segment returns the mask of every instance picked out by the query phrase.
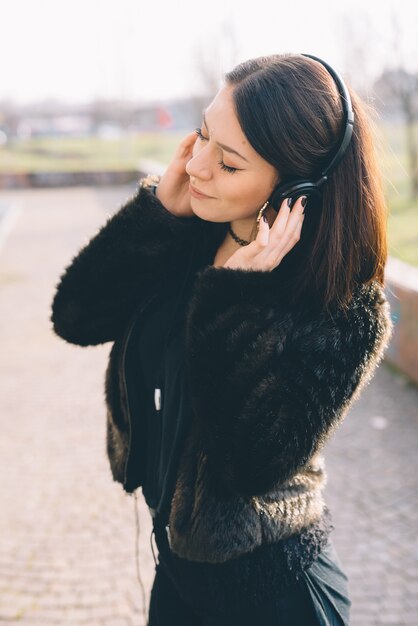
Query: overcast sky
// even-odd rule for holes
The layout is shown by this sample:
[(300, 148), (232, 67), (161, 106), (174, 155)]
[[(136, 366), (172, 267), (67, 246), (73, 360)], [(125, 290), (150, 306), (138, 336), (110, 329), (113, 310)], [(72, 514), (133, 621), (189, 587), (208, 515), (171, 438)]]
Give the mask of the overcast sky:
[[(237, 46), (236, 62), (255, 56), (280, 52), (306, 52), (322, 57), (343, 73), (355, 68), (359, 82), (377, 74), (383, 67), (394, 63), (393, 41), (397, 41), (398, 51), (408, 69), (418, 69), (418, 49), (417, 45), (418, 3), (411, 0), (380, 0), (376, 3), (365, 0), (351, 0), (343, 3), (336, 0), (301, 0), (290, 2), (259, 0), (210, 0), (199, 4), (197, 0), (161, 0), (156, 2), (138, 0), (0, 0), (0, 100), (11, 99), (18, 103), (31, 102), (45, 98), (82, 102), (95, 98), (122, 98), (142, 101), (168, 98), (202, 92), (202, 85), (196, 65), (196, 55), (200, 45), (219, 53), (219, 73), (231, 68), (231, 49), (222, 34), (225, 22), (234, 24)], [(401, 36), (394, 37), (393, 23), (399, 23)], [(358, 52), (366, 47), (370, 51), (364, 60)], [(349, 35), (354, 27), (358, 35)]]

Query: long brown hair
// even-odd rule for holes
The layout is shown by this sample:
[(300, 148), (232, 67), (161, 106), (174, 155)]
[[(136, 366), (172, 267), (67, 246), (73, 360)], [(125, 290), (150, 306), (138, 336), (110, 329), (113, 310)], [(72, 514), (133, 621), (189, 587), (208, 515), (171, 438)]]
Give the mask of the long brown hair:
[[(355, 117), (353, 135), (346, 153), (324, 186), (321, 206), (316, 210), (306, 211), (301, 240), (281, 261), (281, 270), (287, 277), (295, 300), (312, 296), (322, 308), (333, 304), (346, 307), (358, 285), (376, 280), (384, 285), (384, 269), (387, 257), (387, 243), (386, 236), (387, 210), (373, 140), (371, 110), (348, 85)], [(278, 54), (254, 58), (239, 64), (224, 76), (226, 83), (233, 86), (233, 101), (241, 128), (255, 150), (266, 160), (276, 168), (281, 182), (294, 178), (315, 178), (329, 161), (342, 132), (343, 110), (340, 96), (333, 79), (325, 68), (318, 62), (298, 54)]]

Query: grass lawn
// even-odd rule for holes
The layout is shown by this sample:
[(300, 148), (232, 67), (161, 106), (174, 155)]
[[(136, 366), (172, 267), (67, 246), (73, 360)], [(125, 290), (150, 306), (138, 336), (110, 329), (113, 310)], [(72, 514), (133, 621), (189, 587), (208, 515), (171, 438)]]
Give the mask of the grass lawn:
[(0, 147), (0, 172), (83, 171), (96, 171), (101, 169), (118, 171), (128, 169), (135, 169), (140, 159), (145, 158), (160, 161), (164, 164), (168, 162), (183, 133), (167, 133), (163, 134), (151, 133), (144, 133), (137, 136), (118, 139), (80, 138), (36, 138), (23, 141), (16, 141), (11, 145)]
[(410, 183), (408, 172), (407, 156), (405, 150), (404, 130), (398, 126), (386, 124), (380, 126), (377, 141), (378, 155), (383, 177), (383, 182), (389, 211), (388, 218), (388, 232), (389, 254), (411, 264), (418, 266), (418, 198), (411, 200)]
[[(83, 171), (137, 169), (140, 159), (150, 159), (166, 165), (185, 132), (143, 133), (139, 135), (118, 139), (82, 138), (39, 138), (17, 141), (6, 146), (0, 146), (0, 172)], [(405, 151), (404, 132), (400, 125), (380, 124), (377, 129), (376, 141), (383, 178), (384, 187), (389, 209), (388, 224), (389, 254), (405, 261), (418, 266), (418, 200), (412, 201), (409, 196), (409, 184)]]

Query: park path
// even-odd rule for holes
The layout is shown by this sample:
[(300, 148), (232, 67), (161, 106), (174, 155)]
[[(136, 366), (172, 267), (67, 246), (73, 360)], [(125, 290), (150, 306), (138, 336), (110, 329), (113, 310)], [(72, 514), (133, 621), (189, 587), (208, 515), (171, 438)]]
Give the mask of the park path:
[[(64, 267), (105, 220), (134, 190), (133, 186), (114, 188), (73, 188), (0, 192), (0, 202), (19, 207), (18, 215), (0, 250), (0, 421), (0, 623), (48, 626), (62, 624), (98, 626), (145, 626), (141, 589), (136, 574), (135, 551), (135, 499), (113, 482), (105, 451), (104, 374), (110, 345), (83, 348), (66, 343), (52, 332), (49, 317), (54, 288)], [(326, 448), (328, 478), (327, 499), (335, 520), (334, 542), (350, 581), (353, 626), (418, 626), (418, 538), (416, 530), (418, 503), (418, 392), (404, 378), (382, 365)], [(148, 511), (139, 490), (138, 505), (140, 526), (139, 565), (148, 601), (155, 569), (150, 543), (151, 523)]]

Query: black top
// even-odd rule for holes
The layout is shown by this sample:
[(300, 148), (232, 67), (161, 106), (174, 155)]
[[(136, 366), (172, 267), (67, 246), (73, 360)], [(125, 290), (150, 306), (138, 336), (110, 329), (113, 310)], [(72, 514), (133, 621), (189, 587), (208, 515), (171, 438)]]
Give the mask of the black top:
[(176, 480), (179, 457), (192, 416), (186, 367), (185, 335), (187, 310), (196, 271), (210, 261), (211, 253), (197, 240), (194, 250), (190, 253), (189, 265), (181, 275), (158, 289), (159, 293), (137, 318), (128, 342), (125, 359), (125, 372), (135, 452), (132, 461), (143, 467), (142, 491), (147, 504), (167, 523)]
[(143, 493), (148, 505), (160, 513), (170, 504), (171, 498), (180, 450), (191, 419), (191, 411), (185, 362), (185, 322), (190, 284), (179, 292), (179, 284), (172, 283), (169, 294), (164, 294), (164, 301), (158, 301), (142, 323), (135, 341), (138, 352), (140, 366), (144, 374), (145, 408), (148, 434), (147, 441), (148, 455), (146, 473), (146, 481), (143, 487)]

